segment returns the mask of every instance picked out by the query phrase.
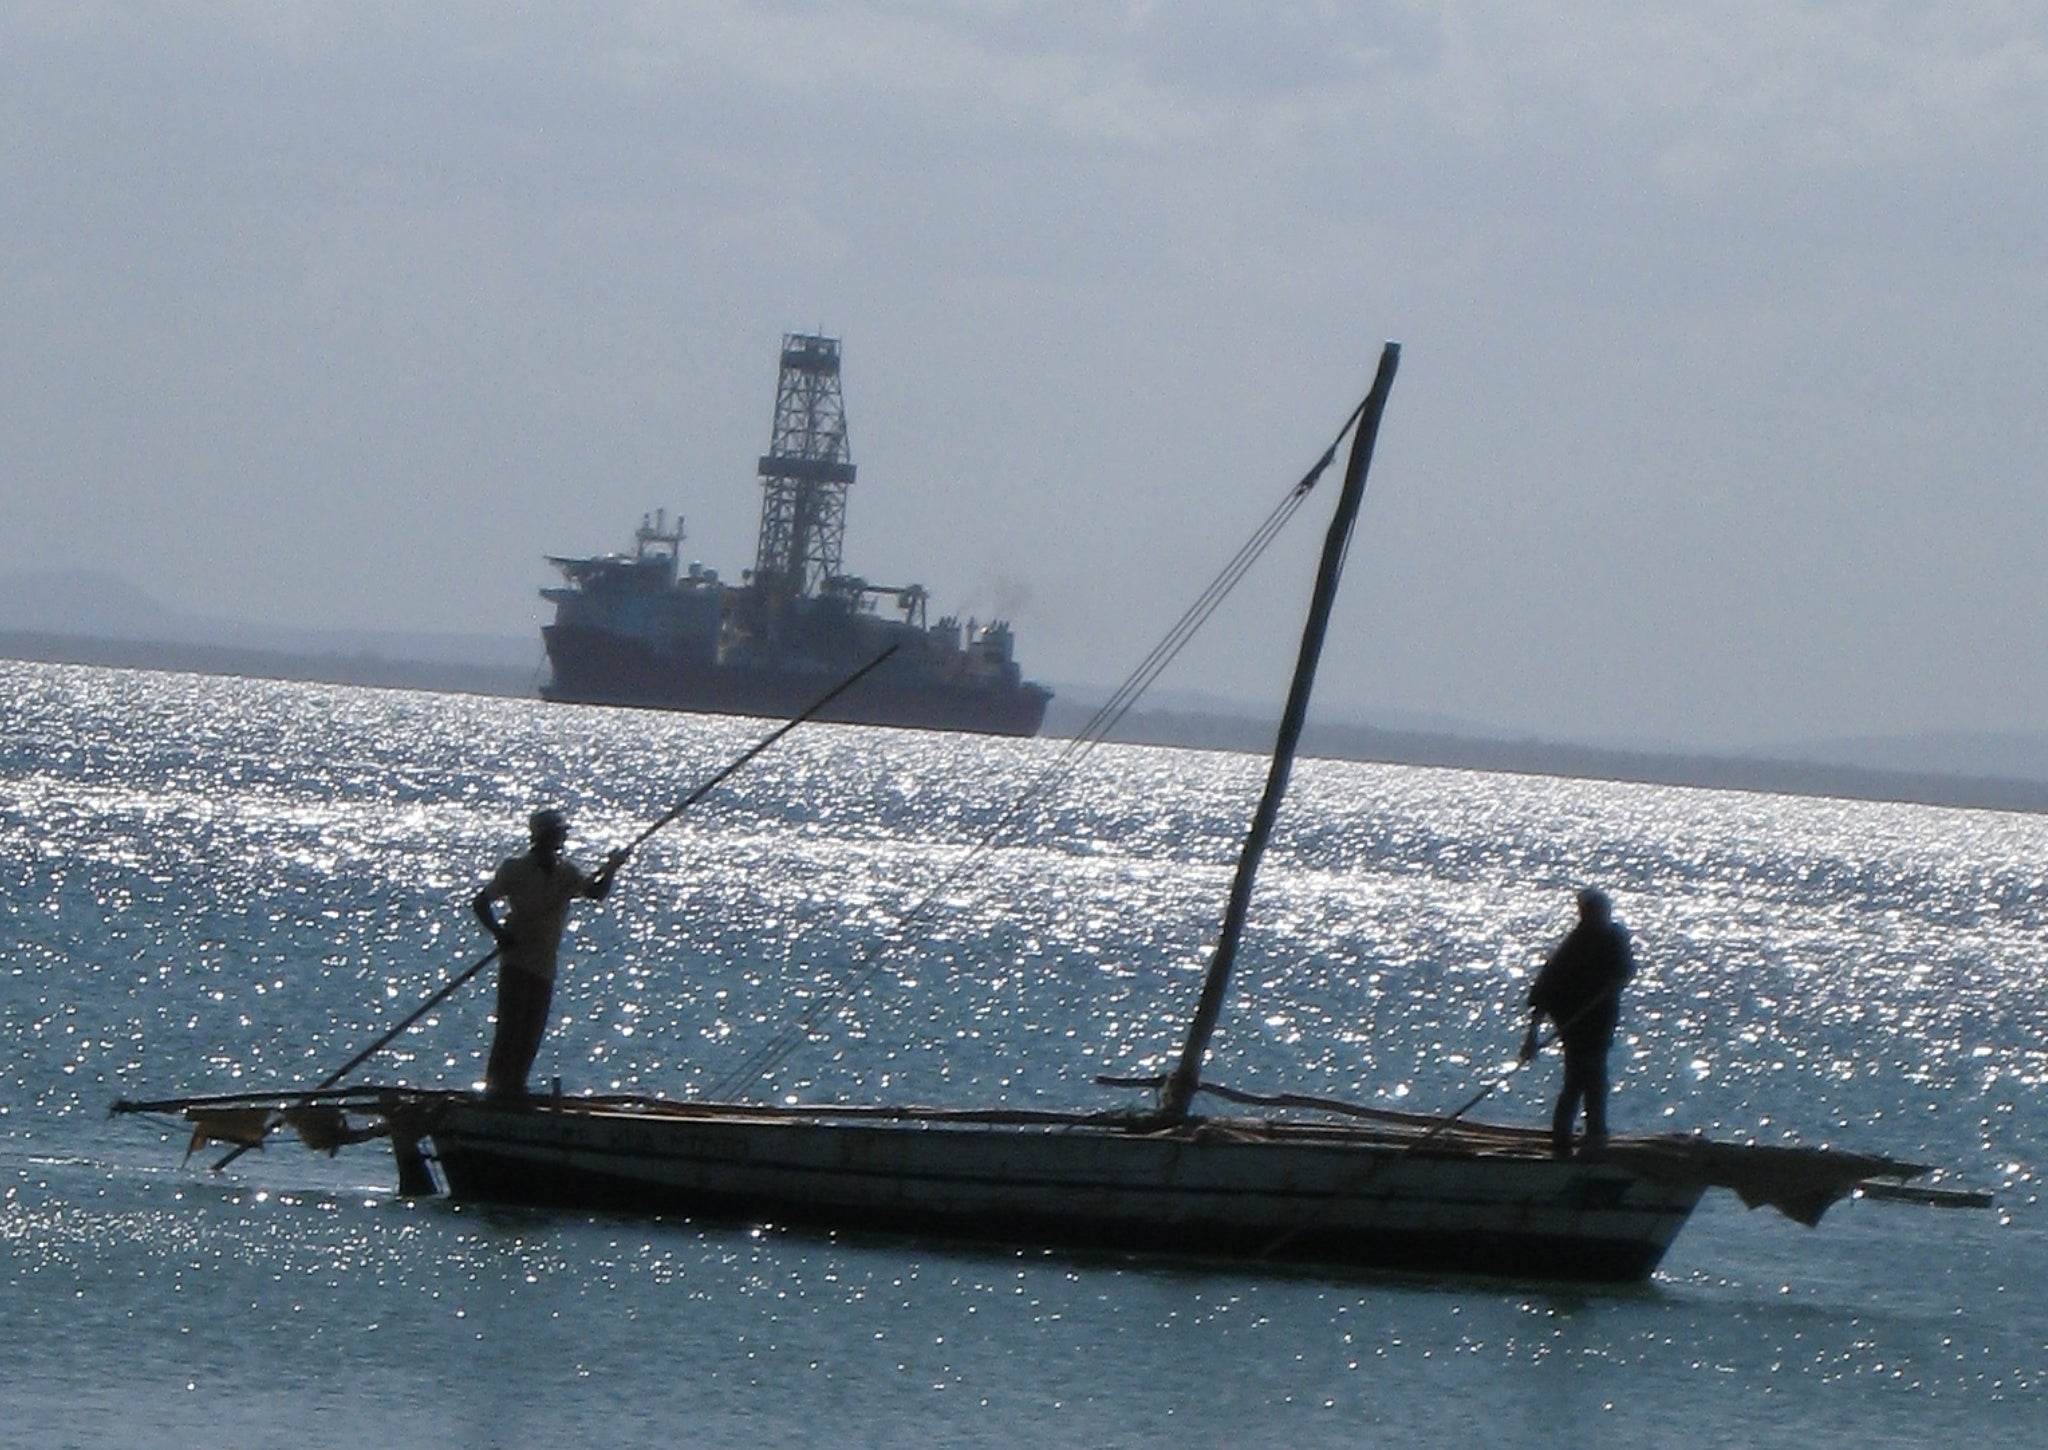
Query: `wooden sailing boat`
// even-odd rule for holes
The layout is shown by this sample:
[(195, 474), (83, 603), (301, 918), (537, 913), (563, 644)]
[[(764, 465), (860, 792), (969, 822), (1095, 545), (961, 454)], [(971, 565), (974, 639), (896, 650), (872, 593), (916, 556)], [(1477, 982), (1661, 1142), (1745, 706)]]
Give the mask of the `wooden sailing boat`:
[(458, 1092), (363, 1088), (126, 1104), (116, 1110), (184, 1110), (204, 1136), (248, 1142), (282, 1119), (319, 1147), (388, 1132), (406, 1191), (432, 1191), (435, 1171), (454, 1199), (581, 1209), (602, 1208), (936, 1236), (991, 1244), (1082, 1247), (1238, 1260), (1619, 1282), (1650, 1275), (1708, 1187), (1729, 1186), (1750, 1203), (1770, 1202), (1808, 1224), (1867, 1179), (1905, 1180), (1922, 1167), (1840, 1151), (1716, 1144), (1699, 1138), (1616, 1138), (1595, 1161), (1553, 1159), (1547, 1133), (1311, 1103), (1311, 1114), (1198, 1115), (1191, 1109), (1252, 896), (1258, 865), (1283, 799), (1346, 549), (1399, 352), (1388, 343), (1357, 424), (1266, 786), (1249, 832), (1188, 1039), (1154, 1109), (1105, 1113), (772, 1106), (612, 1097), (551, 1097), (509, 1105)]

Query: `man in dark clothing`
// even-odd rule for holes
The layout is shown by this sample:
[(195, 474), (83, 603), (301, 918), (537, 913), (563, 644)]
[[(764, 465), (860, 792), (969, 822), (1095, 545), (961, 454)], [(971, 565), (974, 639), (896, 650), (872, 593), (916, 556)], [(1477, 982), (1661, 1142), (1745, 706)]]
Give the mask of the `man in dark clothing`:
[[(557, 956), (570, 905), (578, 898), (604, 899), (627, 852), (614, 850), (596, 875), (590, 876), (560, 855), (569, 830), (561, 812), (547, 809), (534, 812), (529, 821), (530, 851), (505, 860), (471, 902), (475, 915), (500, 945), (496, 1030), (487, 1067), (486, 1094), (493, 1097), (514, 1098), (524, 1095), (528, 1077), (546, 1028), (557, 967)], [(501, 900), (508, 904), (507, 918), (501, 922), (493, 906)]]
[(1618, 1017), (1620, 991), (1635, 969), (1627, 930), (1612, 918), (1609, 897), (1590, 887), (1577, 893), (1579, 921), (1548, 958), (1531, 987), (1528, 1000), (1532, 1016), (1520, 1055), (1525, 1064), (1536, 1056), (1538, 1025), (1546, 1014), (1555, 1023), (1564, 1054), (1564, 1079), (1552, 1122), (1553, 1152), (1558, 1158), (1570, 1157), (1573, 1124), (1583, 1101), (1586, 1121), (1586, 1147), (1596, 1152), (1607, 1136), (1606, 1107), (1609, 1083), (1607, 1060)]

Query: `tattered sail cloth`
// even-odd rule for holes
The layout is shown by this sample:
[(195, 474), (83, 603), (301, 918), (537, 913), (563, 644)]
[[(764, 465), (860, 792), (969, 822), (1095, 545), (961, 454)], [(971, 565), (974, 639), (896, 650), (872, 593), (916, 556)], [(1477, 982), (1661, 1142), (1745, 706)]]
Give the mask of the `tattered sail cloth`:
[(342, 1146), (387, 1135), (389, 1128), (381, 1122), (355, 1124), (340, 1107), (327, 1104), (307, 1104), (280, 1109), (269, 1106), (231, 1106), (187, 1107), (185, 1115), (195, 1125), (185, 1158), (211, 1142), (246, 1148), (262, 1149), (269, 1133), (280, 1125), (289, 1126), (309, 1148), (333, 1156)]
[(357, 1124), (339, 1106), (316, 1104), (287, 1108), (283, 1114), (284, 1123), (293, 1129), (308, 1148), (334, 1156), (343, 1146), (385, 1136), (390, 1132), (388, 1126), (380, 1122)]
[(261, 1148), (273, 1122), (273, 1111), (268, 1107), (235, 1107), (188, 1108), (185, 1115), (195, 1126), (186, 1151), (186, 1158), (210, 1142), (248, 1147)]
[(1904, 1163), (1878, 1156), (1831, 1149), (1713, 1142), (1701, 1136), (1615, 1139), (1605, 1151), (1603, 1159), (1652, 1182), (1714, 1186), (1732, 1190), (1750, 1209), (1768, 1204), (1801, 1224), (1815, 1226), (1833, 1203), (1850, 1195), (1861, 1181), (1872, 1178), (1907, 1179), (1928, 1172), (1927, 1166)]

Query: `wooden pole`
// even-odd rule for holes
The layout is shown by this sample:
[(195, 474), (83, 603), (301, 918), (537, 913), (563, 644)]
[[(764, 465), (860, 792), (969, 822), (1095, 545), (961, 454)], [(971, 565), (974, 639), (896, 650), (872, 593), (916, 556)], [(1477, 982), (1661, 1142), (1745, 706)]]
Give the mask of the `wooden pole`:
[(1278, 731), (1265, 790), (1244, 843), (1219, 940), (1210, 961), (1198, 1006), (1177, 1067), (1168, 1079), (1162, 1102), (1162, 1114), (1171, 1119), (1185, 1118), (1196, 1089), (1209, 1042), (1219, 1016), (1250, 903), (1257, 870), (1287, 786), (1352, 529), (1362, 497), (1380, 421), (1398, 364), (1400, 344), (1388, 341), (1383, 348), (1375, 379), (1357, 427), (1342, 489), (1328, 531), (1292, 683)]

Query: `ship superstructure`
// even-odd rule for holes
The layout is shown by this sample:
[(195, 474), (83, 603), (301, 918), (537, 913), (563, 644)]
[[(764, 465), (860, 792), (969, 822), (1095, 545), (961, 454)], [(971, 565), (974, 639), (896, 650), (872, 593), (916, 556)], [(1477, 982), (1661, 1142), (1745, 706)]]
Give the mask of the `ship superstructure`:
[(757, 463), (763, 499), (754, 567), (734, 586), (698, 564), (682, 565), (683, 518), (659, 511), (642, 519), (631, 553), (582, 558), (550, 557), (565, 583), (541, 592), (556, 607), (554, 620), (542, 629), (553, 673), (541, 692), (547, 699), (788, 718), (891, 645), (896, 654), (824, 712), (821, 719), (1028, 736), (1039, 728), (1051, 691), (1022, 679), (1008, 622), (927, 618), (928, 592), (919, 584), (881, 585), (842, 570), (847, 494), (857, 475), (847, 436), (837, 338), (792, 333), (784, 336), (770, 449)]

